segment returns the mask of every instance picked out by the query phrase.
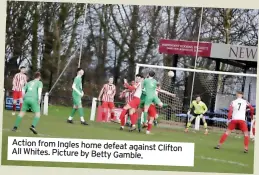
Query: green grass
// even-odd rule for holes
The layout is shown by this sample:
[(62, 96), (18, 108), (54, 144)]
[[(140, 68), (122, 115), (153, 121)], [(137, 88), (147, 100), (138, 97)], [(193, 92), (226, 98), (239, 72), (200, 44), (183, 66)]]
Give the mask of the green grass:
[[(36, 166), (55, 167), (66, 167), (89, 168), (123, 169), (142, 170), (178, 171), (201, 172), (213, 172), (236, 173), (244, 173), (253, 174), (254, 147), (254, 143), (250, 141), (250, 151), (247, 155), (243, 153), (243, 139), (233, 137), (229, 137), (221, 150), (214, 150), (213, 148), (219, 140), (220, 134), (212, 133), (206, 136), (202, 133), (196, 133), (190, 132), (187, 134), (182, 131), (174, 129), (165, 129), (154, 127), (153, 131), (154, 135), (146, 135), (143, 133), (123, 131), (118, 130), (119, 125), (111, 123), (102, 123), (90, 122), (90, 126), (82, 126), (78, 122), (73, 125), (66, 124), (66, 120), (72, 109), (64, 107), (58, 107), (50, 106), (48, 116), (42, 116), (37, 129), (39, 133), (49, 137), (77, 138), (90, 139), (124, 140), (155, 141), (184, 142), (195, 142), (195, 163), (194, 167), (155, 166), (129, 165), (105, 164), (75, 163), (42, 162), (22, 161), (11, 161), (7, 160), (7, 144), (8, 136), (24, 136), (35, 137), (28, 129), (32, 121), (32, 114), (26, 115), (23, 120), (19, 129), (16, 133), (10, 131), (13, 126), (15, 118), (10, 111), (4, 111), (3, 119), (2, 152), (2, 165)], [(86, 116), (90, 116), (90, 112), (88, 108), (85, 112)], [(75, 115), (75, 120), (79, 122), (79, 117)]]

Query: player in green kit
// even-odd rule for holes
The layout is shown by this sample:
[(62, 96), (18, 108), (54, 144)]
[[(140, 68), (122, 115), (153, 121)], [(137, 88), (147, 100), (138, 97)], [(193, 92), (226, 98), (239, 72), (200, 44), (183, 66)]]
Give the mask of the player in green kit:
[(78, 110), (79, 112), (81, 123), (83, 125), (88, 125), (84, 119), (84, 115), (83, 111), (82, 102), (81, 98), (85, 95), (84, 94), (82, 87), (82, 77), (84, 74), (84, 70), (82, 68), (78, 68), (77, 71), (77, 75), (74, 79), (74, 81), (72, 87), (73, 91), (72, 92), (73, 104), (73, 108), (71, 112), (71, 114), (68, 119), (67, 122), (73, 124), (73, 118), (76, 111)]
[[(146, 99), (146, 94), (145, 89), (143, 89), (141, 97), (141, 100), (138, 111), (139, 116), (138, 121), (138, 130), (140, 133), (141, 129), (141, 117), (142, 112), (144, 109), (144, 107)], [(176, 97), (176, 94), (173, 94), (167, 91), (163, 90), (159, 84), (156, 85), (159, 87), (157, 87), (155, 95), (156, 95), (155, 98), (154, 98), (157, 103), (157, 104), (161, 104), (162, 103), (159, 97), (158, 98), (158, 93), (162, 93), (168, 95), (172, 97)], [(148, 113), (149, 117), (153, 118), (154, 120), (158, 117), (155, 105), (156, 103), (154, 102), (153, 102), (148, 109)], [(144, 125), (142, 127), (144, 128), (148, 126), (148, 124), (144, 123)], [(163, 104), (162, 107), (166, 107), (168, 106), (167, 104)], [(151, 122), (149, 121), (149, 125), (153, 122)], [(155, 116), (153, 115), (156, 114)], [(161, 108), (161, 105), (160, 106)]]
[(21, 110), (15, 121), (15, 124), (13, 128), (13, 131), (16, 131), (20, 124), (22, 119), (25, 114), (27, 110), (31, 109), (35, 114), (30, 130), (35, 134), (37, 134), (37, 132), (35, 128), (37, 125), (39, 121), (40, 117), (40, 106), (42, 91), (43, 85), (41, 81), (40, 82), (41, 76), (42, 75), (38, 72), (36, 72), (33, 80), (26, 84), (24, 88), (22, 89), (23, 99), (23, 105)]
[(153, 103), (159, 106), (160, 107), (166, 107), (167, 105), (168, 104), (163, 104), (159, 98), (158, 97), (156, 93), (158, 82), (154, 79), (155, 73), (154, 71), (150, 71), (147, 78), (144, 80), (143, 84), (143, 88), (145, 89), (144, 112), (144, 121), (143, 126), (145, 127), (147, 126), (147, 122), (148, 110), (151, 104), (153, 104)]
[(192, 122), (196, 117), (200, 117), (202, 120), (204, 125), (205, 133), (203, 133), (207, 135), (208, 133), (207, 125), (204, 115), (206, 113), (208, 109), (205, 103), (201, 101), (201, 97), (198, 95), (197, 97), (196, 95), (196, 100), (192, 101), (191, 105), (190, 106), (190, 110), (189, 108), (188, 115), (189, 115), (192, 108), (194, 108), (194, 114), (191, 118), (187, 124), (185, 131), (186, 132), (188, 132), (189, 127), (190, 127)]

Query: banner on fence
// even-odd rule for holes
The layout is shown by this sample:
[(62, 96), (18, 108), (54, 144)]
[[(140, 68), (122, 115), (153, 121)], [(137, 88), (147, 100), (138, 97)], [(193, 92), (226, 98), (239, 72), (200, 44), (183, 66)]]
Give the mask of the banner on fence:
[[(13, 98), (12, 97), (8, 97), (8, 95), (5, 99), (5, 109), (8, 110), (12, 110), (13, 108)], [(17, 100), (16, 109), (18, 112), (20, 109), (20, 104), (19, 100)]]
[[(108, 115), (105, 115), (105, 118), (102, 117), (102, 113), (104, 112), (104, 108), (103, 110), (102, 106), (98, 106), (97, 111), (97, 117), (96, 121), (99, 122), (106, 122), (110, 121), (110, 119), (111, 113), (109, 109), (108, 111)], [(122, 111), (122, 109), (120, 108), (114, 108), (114, 111), (115, 119), (119, 120), (120, 119), (120, 115)]]

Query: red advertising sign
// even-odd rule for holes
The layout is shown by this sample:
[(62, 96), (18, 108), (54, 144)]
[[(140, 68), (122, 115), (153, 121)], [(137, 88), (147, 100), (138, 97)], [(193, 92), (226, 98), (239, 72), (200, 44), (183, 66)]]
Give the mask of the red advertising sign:
[[(197, 42), (195, 41), (187, 41), (175, 40), (161, 39), (159, 43), (159, 52), (165, 54), (170, 54), (168, 55), (175, 54), (192, 56), (196, 56), (197, 48)], [(205, 42), (201, 42), (199, 43), (198, 56), (205, 57), (210, 57), (211, 51), (212, 43)]]
[[(98, 106), (97, 111), (97, 117), (96, 121), (99, 122), (109, 122), (110, 120), (110, 111), (108, 111), (108, 116), (104, 116), (107, 117), (103, 119), (102, 116), (103, 110), (102, 106)], [(115, 108), (114, 111), (115, 116), (117, 120), (119, 120), (121, 112), (122, 112), (122, 109), (120, 108)]]

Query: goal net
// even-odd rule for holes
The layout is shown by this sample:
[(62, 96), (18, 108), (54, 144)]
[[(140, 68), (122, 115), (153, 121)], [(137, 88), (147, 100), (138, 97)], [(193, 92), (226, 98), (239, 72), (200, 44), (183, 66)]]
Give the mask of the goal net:
[[(252, 74), (213, 71), (181, 68), (160, 66), (154, 65), (138, 64), (136, 67), (136, 73), (141, 73), (146, 76), (151, 69), (156, 72), (155, 78), (164, 90), (177, 95), (173, 98), (170, 96), (159, 92), (159, 97), (163, 103), (169, 104), (169, 107), (165, 109), (158, 108), (159, 116), (159, 123), (163, 126), (178, 127), (182, 128), (187, 123), (189, 116), (187, 114), (191, 101), (194, 100), (196, 95), (200, 95), (202, 100), (208, 106), (208, 111), (205, 116), (209, 129), (217, 131), (227, 127), (226, 123), (227, 119), (228, 107), (231, 101), (235, 99), (235, 95), (236, 91), (243, 91), (245, 99), (247, 99), (254, 107), (256, 102), (255, 98), (256, 96), (256, 74)], [(198, 118), (192, 123), (196, 130), (204, 128), (198, 126), (203, 125), (202, 121)], [(247, 122), (250, 128), (252, 122), (248, 114), (247, 117)], [(174, 77), (168, 77), (168, 71), (174, 71)]]

